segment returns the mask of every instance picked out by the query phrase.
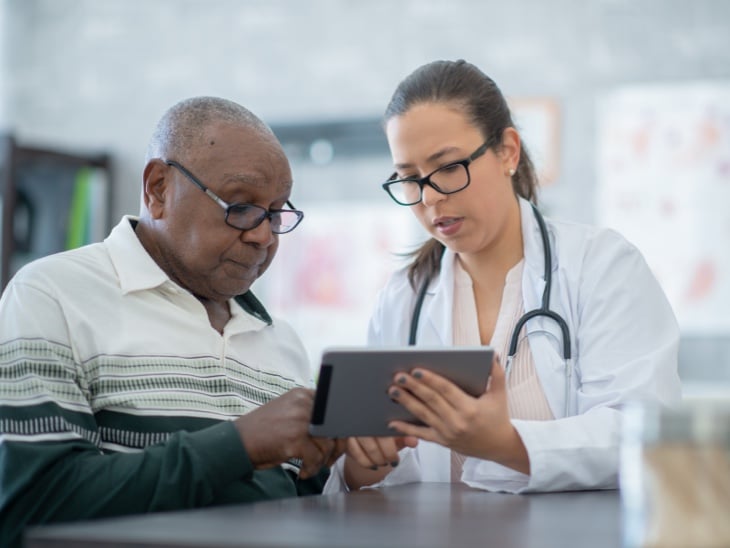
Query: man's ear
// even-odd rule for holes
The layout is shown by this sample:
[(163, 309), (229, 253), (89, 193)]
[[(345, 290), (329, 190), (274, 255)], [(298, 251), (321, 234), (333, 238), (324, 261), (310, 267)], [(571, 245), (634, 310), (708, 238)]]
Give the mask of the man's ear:
[(521, 150), (521, 143), (520, 136), (514, 127), (508, 127), (503, 130), (502, 142), (500, 150), (500, 156), (504, 169), (504, 173), (508, 174), (512, 168), (516, 170), (519, 163)]
[(165, 202), (170, 183), (169, 176), (169, 166), (159, 159), (152, 159), (146, 165), (143, 172), (143, 202), (152, 219), (158, 219), (164, 217)]

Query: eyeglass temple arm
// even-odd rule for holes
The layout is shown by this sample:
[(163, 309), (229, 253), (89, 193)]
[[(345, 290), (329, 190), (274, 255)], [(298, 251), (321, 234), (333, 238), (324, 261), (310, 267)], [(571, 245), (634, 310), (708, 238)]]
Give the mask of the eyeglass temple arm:
[(223, 200), (214, 193), (210, 190), (211, 189), (206, 188), (201, 189), (222, 208), (227, 210), (230, 204), (229, 204)]
[(204, 185), (183, 166), (177, 162), (168, 159), (165, 164), (176, 167), (181, 172), (196, 186), (200, 189), (220, 206), (224, 209), (228, 208), (229, 204), (223, 200), (214, 193), (206, 186)]

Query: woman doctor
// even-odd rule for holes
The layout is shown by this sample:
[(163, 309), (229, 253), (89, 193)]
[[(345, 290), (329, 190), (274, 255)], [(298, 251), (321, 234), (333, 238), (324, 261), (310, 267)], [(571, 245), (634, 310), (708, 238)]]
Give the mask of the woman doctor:
[(545, 219), (535, 209), (537, 182), (533, 166), (513, 124), (507, 104), (496, 84), (476, 67), (462, 60), (433, 62), (421, 67), (400, 83), (385, 112), (385, 129), (396, 172), (382, 185), (394, 201), (409, 208), (432, 237), (416, 253), (408, 268), (395, 273), (382, 291), (369, 327), (369, 345), (406, 345), (411, 341), (422, 346), (492, 345), (498, 353), (487, 390), (480, 398), (472, 397), (444, 378), (421, 368), (395, 375), (388, 394), (426, 423), (424, 427), (396, 421), (391, 424), (403, 437), (349, 439), (347, 453), (337, 464), (324, 492), (418, 481), (458, 481), (487, 490), (515, 492), (616, 488), (622, 405), (632, 399), (670, 405), (680, 400), (680, 384), (677, 372), (678, 328), (668, 301), (638, 250), (614, 231)]

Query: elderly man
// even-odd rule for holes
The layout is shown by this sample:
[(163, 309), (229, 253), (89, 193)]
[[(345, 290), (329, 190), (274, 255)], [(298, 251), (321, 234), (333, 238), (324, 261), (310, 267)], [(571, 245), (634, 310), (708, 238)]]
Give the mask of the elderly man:
[(104, 242), (43, 258), (23, 268), (11, 281), (0, 302), (0, 545), (17, 544), (27, 524), (197, 507), (320, 492), (331, 464), (343, 449), (333, 441), (311, 438), (307, 431), (313, 396), (305, 349), (291, 328), (279, 319), (273, 320), (249, 289), (275, 257), (279, 235), (293, 230), (304, 216), (289, 203), (293, 175), (282, 147), (268, 126), (242, 106), (220, 98), (200, 97), (179, 102), (164, 114), (151, 139), (143, 175), (143, 201), (140, 217), (125, 216)]

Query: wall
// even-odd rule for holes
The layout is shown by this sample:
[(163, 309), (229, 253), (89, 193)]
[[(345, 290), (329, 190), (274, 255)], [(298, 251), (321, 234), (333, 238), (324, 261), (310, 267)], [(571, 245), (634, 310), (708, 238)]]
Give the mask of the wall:
[[(730, 80), (730, 2), (715, 0), (522, 0), (518, 2), (418, 0), (254, 0), (243, 2), (236, 0), (64, 0), (0, 0), (0, 18), (6, 50), (4, 101), (0, 79), (0, 105), (4, 104), (7, 119), (21, 141), (87, 150), (110, 150), (115, 160), (114, 217), (138, 210), (140, 176), (147, 136), (165, 108), (182, 97), (201, 94), (223, 95), (243, 103), (273, 125), (340, 120), (378, 119), (397, 81), (419, 64), (437, 58), (465, 58), (479, 65), (498, 82), (507, 96), (548, 97), (558, 102), (561, 117), (558, 179), (542, 196), (547, 210), (586, 223), (594, 220), (596, 103), (604, 92), (627, 83)], [(347, 165), (339, 162), (333, 184), (310, 176), (318, 171), (310, 165), (295, 165), (294, 203), (307, 205), (308, 196), (330, 196), (335, 199), (375, 196), (370, 179), (356, 179), (353, 185), (336, 184), (347, 176)], [(692, 355), (706, 351), (707, 361), (728, 360), (729, 342), (721, 336), (708, 341), (689, 341)], [(389, 159), (381, 157), (372, 173), (387, 173)], [(710, 377), (730, 371), (709, 365)]]
[(415, 0), (314, 0), (302, 3), (295, 0), (152, 0), (133, 2), (125, 0), (5, 0), (8, 53), (9, 98), (12, 122), (21, 138), (75, 147), (112, 149), (118, 161), (115, 212), (137, 211), (139, 177), (146, 138), (163, 109), (182, 97), (197, 94), (219, 94), (241, 101), (271, 123), (312, 120), (379, 116), (395, 84), (409, 71), (430, 59), (464, 57), (477, 63), (499, 83), (507, 95), (556, 97), (561, 105), (563, 140), (560, 180), (551, 199), (556, 210), (579, 220), (591, 221), (594, 179), (594, 105), (601, 91), (623, 83), (722, 78), (730, 77), (730, 3), (714, 0), (561, 0), (557, 1), (523, 0), (519, 2)]
[[(7, 121), (6, 104), (6, 81), (8, 74), (6, 55), (7, 48), (6, 44), (7, 38), (7, 32), (0, 32), (0, 132), (5, 129)], [(4, 2), (0, 2), (0, 31), (4, 31), (7, 27), (6, 20), (6, 7)]]

